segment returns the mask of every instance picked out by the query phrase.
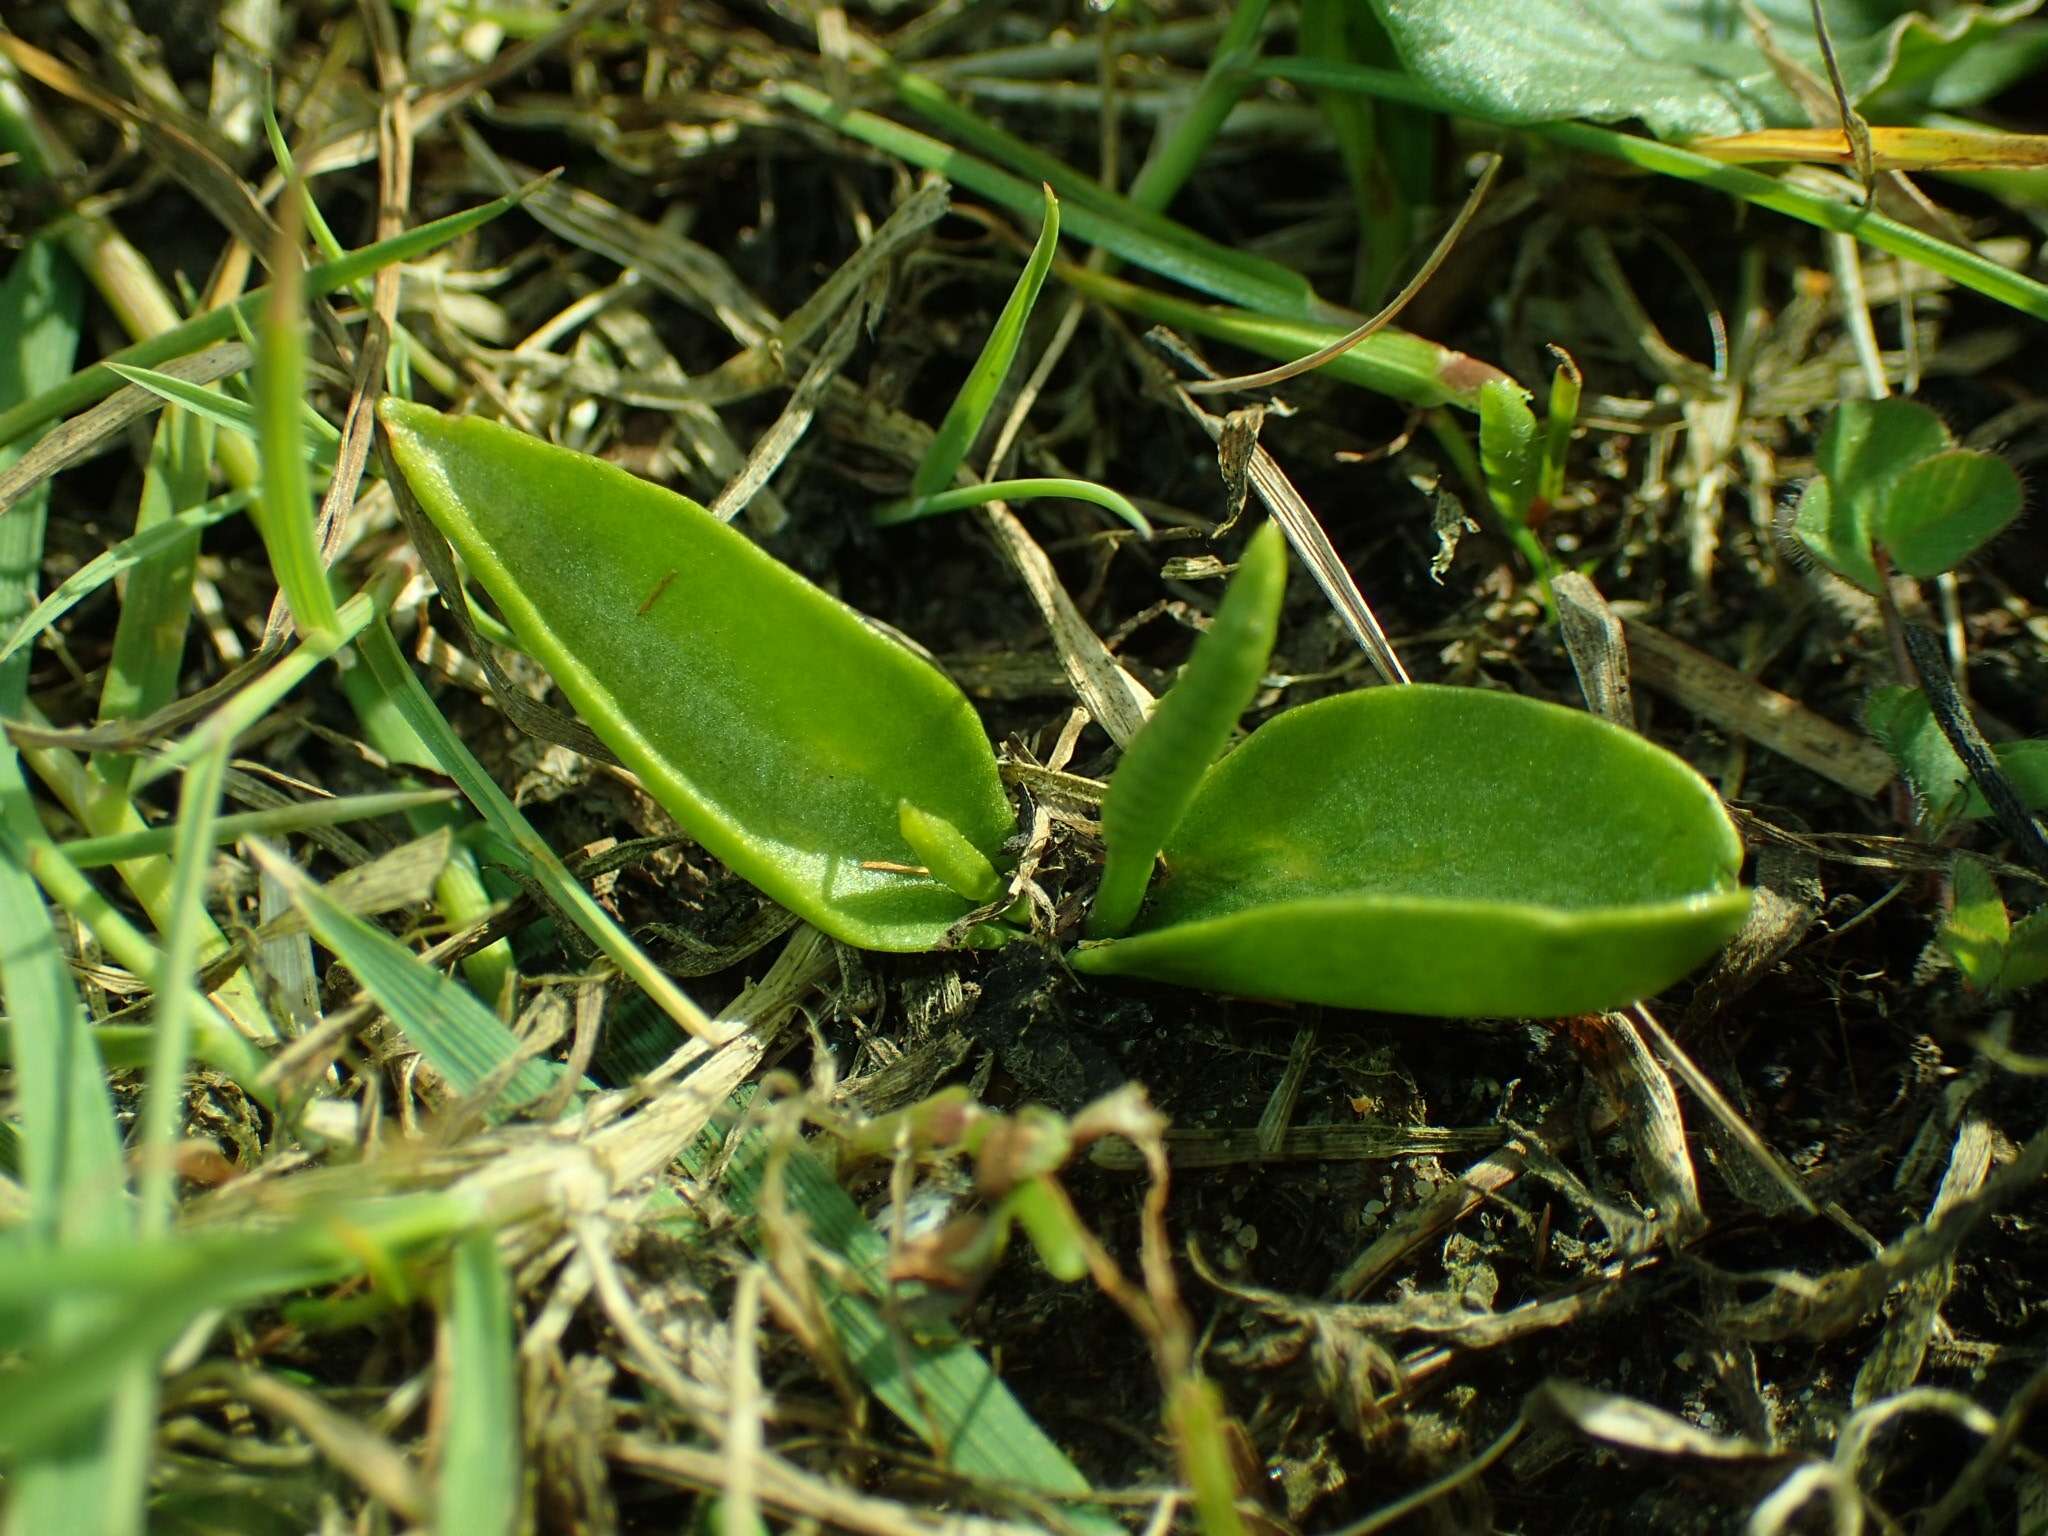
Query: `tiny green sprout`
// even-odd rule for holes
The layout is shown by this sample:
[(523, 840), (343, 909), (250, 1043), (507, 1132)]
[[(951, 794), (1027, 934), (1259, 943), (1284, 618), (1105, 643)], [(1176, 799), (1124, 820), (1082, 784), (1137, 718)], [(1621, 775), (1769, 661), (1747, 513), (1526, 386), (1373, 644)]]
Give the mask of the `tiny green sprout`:
[[(1103, 808), (1107, 866), (1094, 932), (1109, 936), (1072, 953), (1077, 972), (1139, 976), (1226, 993), (1434, 1016), (1557, 1016), (1613, 1008), (1656, 993), (1718, 950), (1742, 923), (1750, 898), (1737, 884), (1741, 844), (1718, 796), (1687, 764), (1638, 736), (1581, 712), (1489, 690), (1416, 685), (1365, 689), (1285, 711), (1212, 766), (1214, 747), (1266, 662), (1272, 625), (1241, 614), (1217, 623), (1119, 766)], [(1267, 546), (1254, 545), (1235, 583), (1266, 616), (1280, 600)], [(1128, 869), (1149, 881), (1159, 851), (1167, 872), (1131, 911)], [(1155, 750), (1153, 735), (1180, 748)], [(1200, 712), (1200, 734), (1184, 723)]]
[(2039, 909), (2012, 923), (1995, 881), (1982, 861), (1966, 855), (1957, 857), (1953, 879), (1953, 905), (1938, 937), (1972, 987), (1995, 997), (2048, 981), (2048, 908)]
[(495, 603), (521, 646), (545, 668), (587, 724), (683, 828), (737, 873), (827, 934), (858, 947), (889, 951), (932, 950), (998, 883), (994, 866), (1015, 819), (974, 706), (941, 672), (689, 500), (604, 463), (495, 424), (387, 399), (379, 409), (397, 464), (421, 506)]
[(1932, 577), (1959, 565), (2013, 522), (2023, 501), (2020, 483), (2012, 468), (1994, 455), (1958, 447), (1936, 413), (1913, 400), (1891, 399), (1845, 401), (1832, 415), (1816, 451), (1816, 472), (1800, 498), (1791, 528), (1795, 536), (1822, 564), (1859, 588), (1875, 593), (1881, 589), (1880, 549), (1895, 569), (1915, 577)]

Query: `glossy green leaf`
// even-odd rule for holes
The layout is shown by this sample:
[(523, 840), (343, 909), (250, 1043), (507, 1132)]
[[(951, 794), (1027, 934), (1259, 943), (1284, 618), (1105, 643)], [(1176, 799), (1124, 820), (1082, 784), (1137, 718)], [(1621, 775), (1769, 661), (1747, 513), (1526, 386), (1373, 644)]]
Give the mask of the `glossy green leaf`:
[(2019, 512), (2023, 493), (2017, 475), (2004, 461), (1986, 453), (1956, 449), (1931, 456), (1901, 472), (1887, 487), (1877, 511), (1875, 532), (1898, 569), (1917, 577), (1933, 577), (1960, 564), (2007, 527)]
[(1286, 574), (1286, 548), (1277, 525), (1268, 523), (1254, 536), (1208, 631), (1199, 639), (1184, 672), (1127, 747), (1105, 795), (1101, 816), (1106, 853), (1103, 877), (1088, 920), (1090, 937), (1113, 937), (1128, 929), (1142, 903), (1157, 854), (1182, 820), (1201, 783), (1256, 690), (1275, 639)]
[(1270, 722), (1210, 772), (1164, 851), (1170, 876), (1157, 887), (1129, 937), (1076, 950), (1071, 961), (1079, 972), (1134, 975), (1237, 994), (1442, 1016), (1554, 1016), (1610, 1008), (1656, 993), (1716, 951), (1743, 921), (1749, 894), (1736, 886), (1741, 844), (1715, 792), (1680, 760), (1638, 737), (1578, 711), (1481, 689), (1415, 686), (1369, 689), (1293, 709)]
[(935, 495), (952, 487), (957, 472), (980, 431), (1013, 364), (1029, 318), (1057, 250), (1060, 206), (1050, 186), (1045, 187), (1041, 230), (1031, 254), (973, 367), (947, 412), (912, 479), (912, 500)]
[(992, 863), (960, 830), (951, 823), (905, 800), (899, 802), (898, 823), (905, 841), (932, 874), (965, 899), (978, 903), (991, 900), (1000, 888), (1000, 880)]
[(1479, 392), (1480, 454), (1490, 499), (1497, 513), (1511, 529), (1526, 525), (1529, 508), (1536, 496), (1543, 469), (1543, 444), (1525, 392), (1510, 379), (1496, 379), (1483, 384)]
[(897, 808), (904, 799), (950, 824), (992, 863), (1015, 822), (975, 709), (943, 675), (692, 502), (598, 460), (549, 445), (502, 426), (387, 400), (380, 410), (399, 465), (423, 507), (582, 717), (687, 831), (731, 868), (828, 934), (859, 947), (888, 950), (930, 949), (970, 907), (941, 880), (888, 868), (922, 862), (903, 837)]
[[(1692, 0), (1522, 0), (1507, 6), (1492, 0), (1372, 0), (1410, 71), (1435, 90), (1476, 114), (1513, 124), (1582, 117), (1604, 122), (1641, 118), (1660, 138), (1729, 134), (1770, 126), (1806, 126), (1810, 120), (1733, 7), (1703, 6)], [(1912, 102), (1915, 90), (1975, 50), (1999, 47), (1998, 33), (2033, 6), (1954, 6), (1935, 22), (1895, 0), (1833, 0), (1828, 9), (1835, 49), (1852, 101), (1886, 88), (1893, 103)], [(1777, 45), (1818, 75), (1822, 73), (1808, 0), (1759, 0)]]

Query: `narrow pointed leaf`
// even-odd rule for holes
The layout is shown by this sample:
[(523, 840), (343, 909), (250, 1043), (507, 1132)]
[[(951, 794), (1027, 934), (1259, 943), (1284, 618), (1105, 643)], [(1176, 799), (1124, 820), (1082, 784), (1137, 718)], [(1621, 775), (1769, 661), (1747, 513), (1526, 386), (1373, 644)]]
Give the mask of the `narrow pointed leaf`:
[(1513, 528), (1524, 527), (1542, 475), (1544, 454), (1537, 423), (1523, 390), (1510, 380), (1500, 379), (1483, 384), (1479, 394), (1481, 462), (1491, 502), (1503, 521)]
[(1014, 362), (1027, 323), (1057, 249), (1060, 206), (1050, 187), (1044, 187), (1044, 211), (1040, 233), (1030, 256), (973, 367), (948, 410), (912, 480), (912, 501), (950, 489), (960, 466), (979, 433)]
[(1942, 942), (1972, 985), (1985, 992), (1999, 987), (2011, 930), (2007, 911), (1996, 884), (1980, 860), (1965, 856), (1957, 858), (1953, 878), (1953, 907), (1939, 934)]
[(1130, 744), (1114, 774), (1101, 811), (1106, 854), (1103, 878), (1088, 921), (1091, 937), (1111, 937), (1127, 930), (1142, 903), (1156, 856), (1180, 824), (1206, 773), (1257, 689), (1275, 639), (1286, 574), (1286, 546), (1277, 525), (1268, 523), (1255, 535), (1208, 632), (1200, 638), (1183, 673)]

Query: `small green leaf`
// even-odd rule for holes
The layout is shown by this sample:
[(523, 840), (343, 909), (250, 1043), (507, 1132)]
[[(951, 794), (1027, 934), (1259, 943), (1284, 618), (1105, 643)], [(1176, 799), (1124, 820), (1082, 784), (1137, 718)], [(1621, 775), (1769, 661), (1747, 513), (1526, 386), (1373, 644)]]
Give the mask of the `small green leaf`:
[(1058, 247), (1059, 203), (1049, 185), (1044, 187), (1044, 215), (1037, 242), (980, 354), (946, 414), (913, 477), (911, 491), (913, 501), (948, 490), (981, 429), (1014, 362), (1028, 320)]
[(997, 1219), (1012, 1218), (1022, 1227), (1051, 1276), (1062, 1283), (1074, 1283), (1089, 1275), (1086, 1243), (1079, 1218), (1057, 1182), (1047, 1175), (1026, 1180), (1004, 1198)]
[(1365, 690), (1297, 708), (1275, 718), (1210, 771), (1164, 850), (1169, 871), (1127, 938), (1075, 951), (1076, 971), (1135, 975), (1234, 994), (1442, 1016), (1555, 1016), (1612, 1008), (1656, 993), (1720, 948), (1745, 917), (1749, 894), (1736, 886), (1742, 846), (1716, 793), (1683, 762), (1639, 737), (1578, 711), (1479, 689), (1416, 685)]
[(1128, 746), (1112, 778), (1101, 810), (1106, 863), (1087, 927), (1091, 937), (1110, 937), (1126, 931), (1142, 903), (1156, 856), (1181, 821), (1203, 778), (1257, 689), (1275, 638), (1286, 576), (1286, 548), (1277, 525), (1268, 523), (1255, 535), (1209, 629), (1197, 643), (1184, 672)]
[(1936, 721), (1924, 694), (1916, 688), (1887, 687), (1874, 690), (1864, 706), (1865, 726), (1893, 760), (1913, 795), (1921, 821), (1935, 829), (1956, 812), (1970, 783), (1968, 773)]
[(386, 399), (380, 410), (399, 465), (420, 503), (496, 603), (523, 647), (547, 669), (587, 723), (682, 826), (735, 871), (833, 937), (863, 948), (912, 951), (933, 948), (970, 907), (941, 881), (868, 866), (914, 862), (898, 818), (901, 800), (947, 822), (992, 862), (1015, 824), (988, 741), (971, 703), (938, 671), (693, 503), (610, 465), (490, 423)]
[(977, 904), (991, 900), (1001, 888), (1001, 881), (992, 863), (950, 822), (904, 800), (899, 802), (899, 827), (906, 842), (931, 873), (964, 898)]
[(2016, 991), (2036, 985), (2048, 978), (2048, 908), (2040, 908), (2012, 925), (1999, 980), (2001, 991)]
[(1816, 448), (1816, 476), (1803, 493), (1795, 516), (1794, 533), (1821, 562), (1863, 590), (1877, 592), (1881, 582), (1871, 551), (1877, 512), (1892, 481), (1916, 464), (1953, 447), (1946, 428), (1931, 410), (1908, 399), (1846, 400), (1833, 412)]
[(1508, 379), (1495, 379), (1482, 386), (1479, 398), (1481, 460), (1491, 502), (1503, 521), (1511, 528), (1523, 528), (1542, 475), (1543, 455), (1536, 419), (1520, 386)]
[(1953, 875), (1954, 905), (1940, 932), (1941, 941), (1971, 984), (1984, 992), (1999, 989), (2011, 932), (2007, 910), (1991, 875), (1980, 860), (1965, 855), (1957, 857)]
[(1562, 495), (1567, 456), (1581, 401), (1583, 377), (1575, 361), (1562, 347), (1552, 345), (1548, 349), (1558, 361), (1554, 369), (1546, 416), (1539, 494), (1545, 501), (1554, 504)]
[(1890, 482), (1878, 507), (1874, 531), (1899, 569), (1915, 577), (1933, 577), (1956, 567), (2010, 524), (2020, 509), (2022, 494), (2017, 474), (2001, 459), (1986, 453), (1956, 449), (1936, 454), (1906, 469)]

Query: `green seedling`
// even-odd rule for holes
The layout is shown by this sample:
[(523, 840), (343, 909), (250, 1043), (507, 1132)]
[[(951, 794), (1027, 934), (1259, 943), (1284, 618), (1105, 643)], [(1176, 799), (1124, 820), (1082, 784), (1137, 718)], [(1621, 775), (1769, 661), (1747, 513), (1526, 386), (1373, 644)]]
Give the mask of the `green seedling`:
[[(1888, 687), (1875, 690), (1865, 705), (1865, 723), (1871, 734), (1892, 758), (1913, 795), (1919, 820), (1931, 832), (1939, 832), (1957, 821), (1972, 822), (1989, 818), (1993, 811), (1938, 724), (1925, 694), (1918, 688)], [(2048, 811), (2048, 739), (1998, 743), (1992, 748), (1996, 763), (2028, 812)]]
[(1954, 899), (1952, 909), (1938, 937), (1972, 987), (1995, 997), (2048, 981), (2048, 908), (2037, 909), (2016, 923), (2012, 922), (1994, 879), (1981, 861), (1964, 855), (1956, 860), (1953, 879)]
[[(1479, 690), (1421, 687), (1366, 691), (1288, 712), (1210, 768), (1262, 677), (1277, 625), (1287, 557), (1277, 529), (1260, 532), (1190, 666), (1130, 747), (1104, 803), (1107, 866), (1078, 970), (1153, 977), (1228, 992), (1416, 1013), (1553, 1015), (1613, 1006), (1656, 992), (1719, 947), (1746, 912), (1738, 840), (1713, 791), (1674, 756), (1578, 712)], [(999, 859), (1014, 820), (972, 705), (938, 672), (690, 502), (612, 467), (497, 426), (387, 400), (382, 413), (402, 473), (526, 649), (547, 668), (589, 725), (693, 837), (768, 894), (834, 937), (873, 950), (922, 950), (945, 944), (975, 909), (999, 899)], [(1163, 847), (1173, 876), (1146, 900), (1154, 860)]]
[(1883, 563), (1914, 577), (1932, 577), (1957, 566), (1999, 533), (2017, 516), (2022, 498), (2019, 480), (2008, 464), (1991, 454), (1958, 448), (1942, 421), (1927, 407), (1906, 399), (1844, 401), (1831, 418), (1818, 445), (1815, 474), (1799, 500), (1792, 533), (1823, 565), (1867, 592), (1881, 592)]
[[(1612, 1008), (1657, 992), (1718, 950), (1748, 910), (1748, 893), (1737, 886), (1741, 844), (1715, 792), (1679, 759), (1632, 734), (1578, 711), (1484, 690), (1414, 685), (1371, 689), (1288, 710), (1211, 768), (1215, 718), (1235, 719), (1264, 669), (1285, 552), (1274, 530), (1255, 537), (1221, 615), (1113, 778), (1103, 816), (1108, 865), (1094, 929), (1109, 938), (1074, 951), (1076, 971), (1138, 976), (1229, 993), (1416, 1014), (1554, 1016)], [(1128, 868), (1149, 875), (1161, 850), (1168, 873), (1131, 917)], [(1200, 707), (1208, 732), (1200, 740), (1182, 722)], [(1183, 746), (1157, 755), (1147, 738), (1156, 733)], [(1229, 612), (1241, 596), (1259, 616)]]
[(617, 468), (494, 424), (386, 399), (380, 411), (399, 466), (427, 515), (448, 538), (529, 654), (545, 667), (586, 722), (688, 833), (745, 879), (828, 934), (861, 948), (899, 951), (937, 948), (985, 894), (1015, 820), (974, 707), (942, 673), (690, 501)]

